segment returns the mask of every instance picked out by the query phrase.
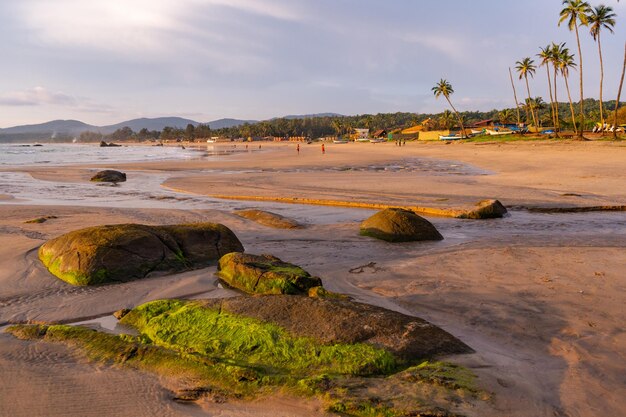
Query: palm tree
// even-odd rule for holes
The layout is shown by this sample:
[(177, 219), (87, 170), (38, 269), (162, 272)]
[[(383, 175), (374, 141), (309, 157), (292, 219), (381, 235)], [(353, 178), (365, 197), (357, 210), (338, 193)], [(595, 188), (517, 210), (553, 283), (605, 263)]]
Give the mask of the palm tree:
[(574, 130), (577, 135), (578, 131), (576, 123), (575, 114), (570, 92), (568, 80), (569, 76), (569, 69), (572, 69), (576, 67), (576, 64), (574, 59), (574, 55), (570, 53), (568, 48), (563, 47), (558, 57), (558, 67), (561, 73), (564, 78), (567, 92)]
[(556, 115), (556, 131), (559, 132), (560, 130), (560, 123), (558, 98), (557, 89), (557, 80), (558, 68), (562, 52), (565, 47), (566, 43), (557, 44), (553, 42), (551, 46), (551, 61), (553, 65), (554, 71), (554, 96)]
[(581, 128), (577, 135), (582, 139), (583, 137), (584, 124), (583, 91), (583, 61), (578, 29), (579, 25), (588, 26), (588, 15), (591, 9), (590, 5), (586, 1), (578, 0), (563, 0), (562, 4), (566, 6), (561, 10), (560, 15), (559, 26), (566, 20), (570, 31), (574, 30), (575, 31), (578, 48), (579, 58), (579, 65), (580, 69), (579, 73), (580, 91), (580, 106)]
[(511, 68), (509, 66), (509, 71), (510, 79), (513, 90), (516, 107), (517, 120), (518, 126), (520, 123), (520, 116), (519, 103), (517, 98), (516, 91), (513, 79)]
[[(613, 124), (616, 128), (617, 126), (618, 121), (617, 117), (621, 95), (622, 90), (626, 71), (626, 42), (625, 45), (625, 49), (623, 67), (619, 86), (616, 103), (615, 107), (614, 120)], [(613, 135), (615, 140), (616, 138), (617, 140), (617, 129), (614, 129)]]
[(445, 110), (442, 114), (439, 119), (439, 123), (444, 129), (448, 129), (452, 126), (453, 122), (454, 116), (452, 112), (448, 110)]
[(558, 116), (555, 110), (555, 104), (553, 95), (551, 77), (550, 70), (549, 66), (552, 61), (552, 54), (553, 50), (550, 44), (544, 48), (540, 48), (540, 52), (537, 56), (542, 60), (539, 66), (545, 66), (546, 68), (550, 95), (551, 113), (553, 125), (556, 129), (557, 124), (556, 119)]
[(513, 117), (513, 113), (511, 109), (504, 109), (498, 113), (498, 118), (501, 124), (508, 124), (509, 122)]
[(446, 98), (450, 106), (456, 115), (460, 124), (462, 137), (466, 136), (465, 131), (464, 125), (459, 113), (452, 104), (451, 100), (450, 100), (449, 96), (454, 93), (452, 86), (446, 79), (442, 79), (431, 89), (437, 99), (442, 95)]
[(613, 34), (613, 28), (615, 25), (615, 19), (616, 15), (611, 7), (603, 5), (600, 5), (591, 9), (588, 19), (590, 26), (590, 32), (594, 40), (597, 41), (600, 63), (600, 92), (599, 96), (600, 106), (600, 114), (601, 124), (604, 124), (603, 101), (603, 80), (604, 76), (602, 52), (600, 36), (602, 29), (606, 29)]
[[(528, 98), (529, 103), (531, 99), (531, 95), (528, 80), (528, 74), (533, 78), (536, 68), (534, 62), (531, 58), (528, 57), (516, 62), (516, 69), (519, 74), (519, 79), (524, 78), (526, 82)], [(530, 111), (533, 121), (535, 127), (537, 127), (537, 121), (531, 106)]]

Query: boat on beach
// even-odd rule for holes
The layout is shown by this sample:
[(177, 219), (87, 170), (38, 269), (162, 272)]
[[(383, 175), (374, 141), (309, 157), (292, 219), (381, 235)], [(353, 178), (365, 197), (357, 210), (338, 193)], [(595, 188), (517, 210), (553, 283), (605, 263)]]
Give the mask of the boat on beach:
[(466, 139), (470, 136), (454, 135), (439, 135), (439, 140), (449, 141), (454, 140)]
[(345, 144), (349, 143), (349, 141), (345, 139), (337, 139), (333, 140), (333, 143), (336, 144)]
[(500, 136), (512, 134), (515, 133), (511, 130), (499, 130), (485, 129), (485, 130), (488, 135), (495, 136)]

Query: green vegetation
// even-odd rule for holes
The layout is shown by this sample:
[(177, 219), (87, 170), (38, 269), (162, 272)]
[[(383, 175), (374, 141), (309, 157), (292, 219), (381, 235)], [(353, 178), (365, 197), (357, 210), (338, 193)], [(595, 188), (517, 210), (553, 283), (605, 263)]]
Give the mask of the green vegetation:
[(122, 318), (121, 322), (132, 326), (141, 332), (145, 341), (174, 350), (211, 357), (218, 362), (260, 369), (267, 375), (290, 375), (309, 376), (313, 373), (345, 374), (350, 375), (385, 374), (390, 372), (398, 365), (392, 355), (385, 351), (365, 344), (353, 344), (321, 345), (311, 339), (290, 336), (285, 330), (273, 324), (246, 317), (237, 316), (202, 306), (193, 302), (174, 300), (165, 300), (148, 303), (136, 308)]
[(433, 405), (434, 397), (443, 399), (438, 405), (444, 405), (452, 399), (457, 405), (474, 401), (480, 392), (474, 385), (474, 375), (469, 371), (456, 365), (440, 362), (402, 362), (384, 350), (363, 344), (346, 344), (324, 345), (312, 339), (293, 336), (279, 326), (207, 307), (200, 301), (163, 300), (145, 304), (129, 312), (122, 318), (121, 323), (137, 328), (139, 336), (110, 334), (79, 326), (57, 325), (14, 325), (6, 331), (21, 339), (54, 342), (77, 348), (91, 361), (150, 372), (163, 376), (165, 385), (178, 387), (177, 398), (182, 401), (196, 400), (204, 395), (248, 399), (281, 391), (293, 395), (317, 397), (325, 403), (328, 411), (351, 416), (382, 416), (421, 415), (424, 404)]

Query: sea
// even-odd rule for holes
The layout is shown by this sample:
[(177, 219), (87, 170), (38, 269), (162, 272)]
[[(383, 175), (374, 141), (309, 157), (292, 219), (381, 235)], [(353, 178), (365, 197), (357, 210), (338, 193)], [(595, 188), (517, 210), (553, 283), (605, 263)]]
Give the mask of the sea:
[(192, 149), (184, 149), (180, 147), (158, 146), (135, 146), (101, 147), (97, 144), (0, 144), (0, 167), (29, 165), (34, 166), (47, 165), (56, 166), (94, 163), (151, 161), (181, 159), (191, 159), (199, 157), (199, 151)]

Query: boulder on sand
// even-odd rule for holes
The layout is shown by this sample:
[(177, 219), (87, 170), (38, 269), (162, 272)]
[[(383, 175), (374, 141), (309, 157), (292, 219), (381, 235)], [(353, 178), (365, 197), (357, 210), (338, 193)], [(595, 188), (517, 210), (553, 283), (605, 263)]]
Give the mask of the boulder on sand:
[(503, 206), (499, 200), (491, 199), (486, 199), (488, 200), (483, 200), (477, 203), (476, 208), (464, 215), (460, 216), (460, 218), (475, 219), (483, 219), (502, 218), (508, 212), (504, 205)]
[(439, 355), (469, 353), (473, 350), (456, 338), (440, 328), (422, 319), (379, 307), (344, 299), (278, 295), (261, 297), (239, 297), (197, 301), (209, 308), (218, 309), (222, 312), (254, 318), (281, 326), (293, 335), (312, 338), (326, 345), (341, 343), (366, 343), (386, 350), (403, 359), (424, 358)]
[(109, 182), (113, 183), (124, 182), (126, 181), (126, 174), (119, 171), (113, 170), (103, 170), (105, 171), (100, 171), (93, 176), (89, 181), (96, 182)]
[(390, 208), (381, 211), (363, 221), (360, 226), (360, 234), (391, 242), (402, 242), (432, 240), (443, 240), (442, 236), (432, 224), (427, 220), (408, 210), (397, 208)]
[(302, 225), (292, 219), (287, 218), (281, 215), (274, 213), (256, 209), (252, 209), (248, 210), (238, 210), (233, 213), (239, 216), (251, 220), (263, 225), (270, 227), (282, 229), (293, 229), (302, 228)]
[(307, 294), (310, 288), (317, 287), (322, 285), (320, 278), (311, 276), (308, 272), (297, 266), (283, 261), (273, 255), (254, 255), (235, 252), (224, 255), (219, 261), (217, 274), (224, 282), (230, 286), (251, 294)]
[(204, 267), (217, 260), (224, 254), (235, 251), (243, 251), (243, 246), (233, 232), (224, 225), (211, 223), (190, 224), (159, 226), (151, 226), (136, 224), (128, 224), (97, 226), (74, 231), (50, 240), (42, 245), (39, 250), (39, 258), (52, 274), (73, 285), (90, 285), (118, 281), (123, 282), (143, 278), (153, 272), (172, 272)]

